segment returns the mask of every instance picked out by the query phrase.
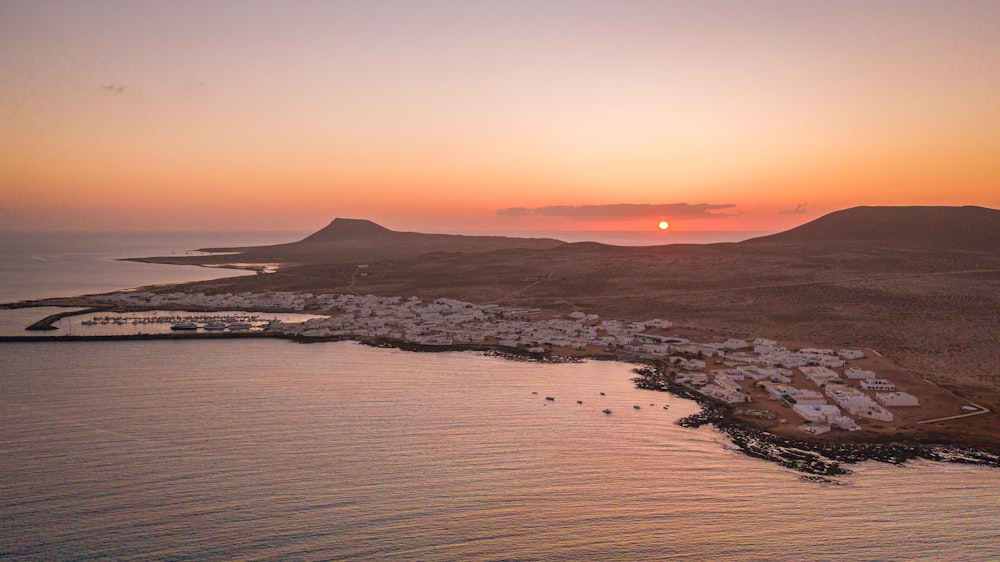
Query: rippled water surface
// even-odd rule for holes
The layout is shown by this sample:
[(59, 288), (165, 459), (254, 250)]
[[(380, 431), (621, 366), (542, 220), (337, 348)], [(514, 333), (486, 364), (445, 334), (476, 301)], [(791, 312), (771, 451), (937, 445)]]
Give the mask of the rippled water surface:
[(837, 485), (809, 482), (778, 466), (732, 452), (713, 429), (680, 429), (673, 421), (697, 410), (693, 403), (632, 387), (628, 364), (604, 362), (552, 365), (508, 361), (473, 353), (410, 353), (345, 343), (302, 344), (267, 340), (2, 344), (0, 372), (0, 557), (31, 559), (562, 559), (988, 559), (1000, 556), (1000, 470), (919, 462), (900, 467), (867, 462)]

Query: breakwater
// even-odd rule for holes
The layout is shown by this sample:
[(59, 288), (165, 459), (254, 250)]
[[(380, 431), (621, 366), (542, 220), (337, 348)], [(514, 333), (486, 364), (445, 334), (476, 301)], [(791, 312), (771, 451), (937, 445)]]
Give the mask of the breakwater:
[(208, 340), (227, 339), (240, 339), (269, 338), (292, 339), (278, 332), (260, 331), (262, 332), (187, 332), (165, 333), (152, 333), (101, 335), (16, 336), (0, 336), (0, 343), (37, 342), (83, 342), (116, 341), (161, 340), (187, 340), (204, 339)]
[(111, 307), (93, 307), (83, 310), (74, 310), (62, 312), (50, 315), (26, 327), (25, 330), (32, 331), (45, 331), (59, 329), (52, 325), (63, 318), (91, 313), (106, 311), (111, 309)]

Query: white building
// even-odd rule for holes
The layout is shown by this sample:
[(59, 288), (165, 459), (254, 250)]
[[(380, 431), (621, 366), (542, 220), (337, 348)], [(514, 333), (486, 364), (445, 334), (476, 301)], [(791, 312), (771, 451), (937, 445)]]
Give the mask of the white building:
[(876, 378), (875, 372), (870, 370), (866, 370), (854, 367), (849, 368), (845, 369), (844, 373), (848, 378), (853, 380), (870, 379)]
[(701, 392), (707, 396), (732, 404), (739, 403), (748, 402), (750, 397), (732, 388), (721, 386), (717, 384), (709, 384), (701, 389)]
[(822, 356), (816, 359), (810, 361), (820, 366), (833, 369), (834, 368), (839, 368), (845, 366), (845, 361), (839, 358)]
[(860, 386), (863, 390), (876, 391), (894, 391), (895, 387), (894, 384), (885, 379), (876, 378), (861, 380)]
[(832, 426), (849, 431), (858, 431), (860, 428), (854, 420), (848, 416), (842, 415), (835, 416), (829, 416), (828, 421)]
[(829, 368), (821, 366), (803, 366), (799, 368), (806, 377), (806, 378), (818, 386), (823, 386), (833, 379), (839, 379), (839, 375), (834, 371)]
[(827, 395), (843, 408), (848, 409), (856, 406), (865, 405), (873, 402), (870, 397), (858, 390), (853, 388), (840, 386), (828, 386), (825, 391)]
[(843, 359), (848, 360), (862, 359), (865, 355), (863, 351), (858, 349), (842, 349), (837, 352), (837, 355)]
[(919, 400), (914, 396), (904, 392), (891, 392), (887, 393), (876, 393), (876, 400), (884, 406), (895, 407), (910, 407), (919, 406)]
[(808, 405), (800, 404), (796, 404), (792, 407), (794, 411), (808, 421), (816, 423), (826, 422), (831, 416), (840, 416), (840, 409), (835, 405), (825, 404), (812, 404)]
[(796, 404), (807, 405), (822, 405), (827, 403), (822, 394), (816, 391), (805, 389), (800, 389), (794, 388), (794, 392), (789, 395), (794, 399)]
[(869, 399), (869, 403), (855, 406), (848, 408), (849, 412), (854, 415), (871, 419), (888, 422), (893, 420), (894, 417), (892, 413)]
[(761, 381), (756, 384), (765, 389), (769, 395), (780, 400), (784, 400), (790, 404), (813, 405), (819, 405), (828, 403), (819, 392), (806, 389), (800, 389), (789, 385), (767, 381)]

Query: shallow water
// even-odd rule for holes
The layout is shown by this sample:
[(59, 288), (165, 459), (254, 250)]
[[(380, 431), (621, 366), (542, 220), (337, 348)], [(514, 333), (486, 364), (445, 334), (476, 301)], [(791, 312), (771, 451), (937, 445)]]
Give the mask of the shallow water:
[(698, 409), (694, 403), (633, 387), (628, 364), (606, 362), (552, 365), (508, 361), (473, 353), (410, 353), (345, 343), (300, 344), (270, 340), (229, 342), (198, 341), (5, 344), (0, 376), (2, 553), (24, 558), (475, 559), (913, 559), (984, 559), (997, 555), (996, 490), (1000, 489), (1000, 470), (917, 462), (901, 468), (869, 462), (835, 485), (803, 481), (796, 473), (727, 450), (725, 440), (711, 429), (684, 430), (673, 421)]

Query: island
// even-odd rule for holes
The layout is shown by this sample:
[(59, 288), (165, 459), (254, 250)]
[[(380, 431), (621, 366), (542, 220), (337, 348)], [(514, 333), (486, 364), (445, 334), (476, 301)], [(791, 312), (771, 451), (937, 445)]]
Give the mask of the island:
[(1000, 211), (975, 207), (861, 207), (837, 212), (783, 233), (738, 243), (625, 247), (542, 239), (395, 232), (363, 219), (335, 219), (328, 227), (296, 243), (264, 247), (204, 249), (205, 255), (137, 258), (147, 262), (255, 269), (259, 275), (15, 304), (19, 306), (78, 306), (113, 311), (186, 311), (305, 312), (316, 316), (302, 323), (233, 327), (222, 321), (191, 322), (183, 337), (274, 336), (306, 342), (345, 339), (422, 351), (476, 349), (541, 360), (610, 359), (636, 362), (636, 385), (699, 400), (704, 410), (682, 425), (715, 424), (744, 452), (819, 476), (843, 473), (843, 464), (871, 458), (897, 463), (915, 457), (1000, 466), (1000, 358), (997, 321), (1000, 308)]

